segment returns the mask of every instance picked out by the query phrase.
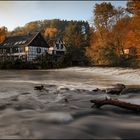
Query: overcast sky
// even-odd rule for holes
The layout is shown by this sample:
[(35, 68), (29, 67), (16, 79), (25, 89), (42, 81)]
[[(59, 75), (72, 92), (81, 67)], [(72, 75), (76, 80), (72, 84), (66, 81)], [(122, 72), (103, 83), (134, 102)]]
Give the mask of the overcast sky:
[[(27, 23), (31, 21), (49, 19), (56, 19), (56, 18), (69, 20), (73, 19), (74, 20), (86, 20), (90, 22), (93, 16), (92, 12), (94, 7), (95, 3), (100, 3), (103, 1), (0, 1), (0, 28), (1, 26), (5, 26), (9, 29), (7, 30), (12, 30), (16, 27), (19, 26), (23, 26)], [(126, 1), (110, 1), (113, 5), (117, 7), (120, 6), (125, 7), (126, 5)]]

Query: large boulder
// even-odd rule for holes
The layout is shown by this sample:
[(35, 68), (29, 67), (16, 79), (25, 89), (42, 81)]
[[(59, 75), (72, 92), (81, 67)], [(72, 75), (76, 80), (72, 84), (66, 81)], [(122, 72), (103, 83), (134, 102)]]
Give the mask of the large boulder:
[(134, 94), (135, 93), (139, 93), (140, 95), (140, 85), (131, 85), (129, 86), (128, 86), (122, 90), (120, 94), (124, 94), (133, 93)]
[(123, 84), (117, 84), (112, 88), (110, 88), (106, 89), (106, 93), (109, 94), (119, 94), (123, 91), (122, 90), (126, 88), (127, 87)]

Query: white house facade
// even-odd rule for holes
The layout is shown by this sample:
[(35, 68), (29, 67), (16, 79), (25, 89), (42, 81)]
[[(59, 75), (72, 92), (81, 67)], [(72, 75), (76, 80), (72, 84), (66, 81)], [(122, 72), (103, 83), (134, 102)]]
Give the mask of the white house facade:
[(66, 50), (66, 47), (64, 41), (58, 40), (59, 41), (55, 41), (52, 46), (49, 47), (48, 52), (50, 54), (57, 55), (61, 55), (65, 54)]

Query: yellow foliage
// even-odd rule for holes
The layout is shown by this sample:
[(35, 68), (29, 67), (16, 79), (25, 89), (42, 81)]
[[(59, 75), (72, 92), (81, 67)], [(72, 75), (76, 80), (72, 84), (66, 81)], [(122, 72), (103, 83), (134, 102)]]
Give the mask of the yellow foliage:
[(46, 36), (44, 37), (51, 37), (49, 38), (55, 37), (58, 32), (59, 31), (55, 28), (46, 28), (45, 31), (44, 35)]
[(0, 35), (0, 43), (1, 43), (5, 40), (6, 36), (2, 35)]
[(130, 12), (136, 16), (140, 16), (140, 1), (138, 0), (129, 0), (127, 4), (128, 11)]
[(0, 30), (0, 43), (1, 43), (5, 40), (7, 31), (7, 28), (5, 27), (1, 27)]

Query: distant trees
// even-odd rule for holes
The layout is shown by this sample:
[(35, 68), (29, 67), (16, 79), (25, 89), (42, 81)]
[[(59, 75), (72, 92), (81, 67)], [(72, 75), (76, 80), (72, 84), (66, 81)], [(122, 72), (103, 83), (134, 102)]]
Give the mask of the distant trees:
[(65, 20), (53, 19), (54, 20), (50, 20), (34, 21), (30, 22), (26, 24), (22, 27), (18, 27), (13, 30), (10, 34), (13, 35), (23, 35), (28, 33), (29, 32), (36, 32), (41, 31), (44, 36), (44, 38), (48, 41), (51, 39), (60, 39), (65, 40), (66, 43), (77, 47), (82, 46), (87, 47), (85, 46), (89, 46), (90, 30), (90, 28), (88, 22), (82, 21), (72, 21), (74, 20), (69, 21)]
[(38, 21), (32, 21), (34, 22), (30, 22), (26, 24), (24, 25), (26, 26), (21, 27), (17, 27), (12, 31), (8, 34), (12, 35), (25, 35), (29, 33), (30, 32), (36, 32), (41, 31), (40, 25)]

